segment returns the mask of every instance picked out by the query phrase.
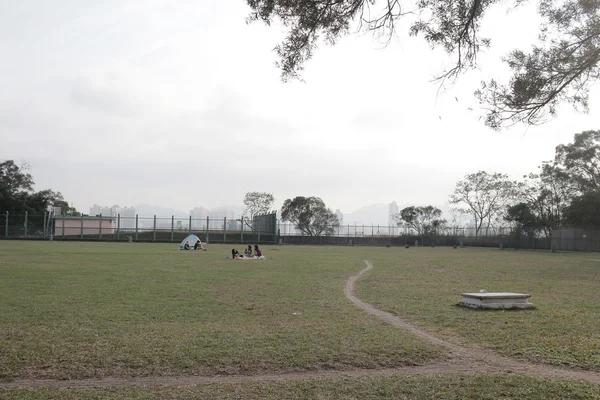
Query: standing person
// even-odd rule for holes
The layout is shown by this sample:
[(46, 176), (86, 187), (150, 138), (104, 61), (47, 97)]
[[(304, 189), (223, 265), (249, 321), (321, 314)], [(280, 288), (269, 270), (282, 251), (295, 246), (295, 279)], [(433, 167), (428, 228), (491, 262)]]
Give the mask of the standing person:
[(255, 257), (259, 257), (258, 258), (262, 257), (262, 253), (261, 250), (260, 250), (258, 245), (255, 245), (254, 248), (254, 253)]
[(252, 251), (252, 246), (250, 245), (248, 245), (247, 249), (245, 251), (245, 257), (251, 257), (253, 256)]

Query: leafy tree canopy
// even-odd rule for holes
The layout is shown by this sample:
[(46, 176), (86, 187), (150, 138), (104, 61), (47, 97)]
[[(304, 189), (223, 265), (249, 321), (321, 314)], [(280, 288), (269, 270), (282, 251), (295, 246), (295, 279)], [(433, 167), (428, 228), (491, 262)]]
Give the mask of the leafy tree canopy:
[(534, 235), (539, 230), (543, 223), (527, 203), (520, 203), (507, 207), (507, 212), (504, 218), (505, 221), (515, 223), (517, 232), (524, 232), (530, 235)]
[(577, 184), (581, 192), (600, 190), (600, 131), (594, 131), (590, 130), (575, 134), (573, 143), (557, 146), (556, 151), (555, 162), (562, 171), (569, 176), (570, 180)]
[[(410, 18), (409, 34), (422, 36), (431, 46), (443, 48), (454, 60), (452, 67), (440, 73), (438, 79), (455, 79), (465, 72), (477, 67), (477, 57), (480, 51), (490, 46), (490, 40), (480, 36), (482, 20), (494, 5), (516, 7), (530, 0), (514, 0), (508, 4), (499, 0), (419, 0), (410, 3), (393, 0), (246, 0), (252, 10), (248, 21), (262, 21), (268, 24), (279, 19), (287, 29), (287, 36), (276, 48), (283, 80), (298, 78), (306, 62), (311, 58), (321, 39), (332, 45), (348, 33), (357, 23), (360, 29), (392, 38), (400, 18)], [(596, 0), (537, 0), (538, 10), (543, 19), (538, 42), (529, 52), (514, 50), (504, 60), (513, 72), (510, 80), (504, 84), (494, 80), (482, 84), (475, 94), (486, 111), (486, 124), (495, 129), (514, 123), (538, 124), (546, 121), (556, 113), (557, 106), (564, 102), (573, 104), (577, 108), (588, 111), (588, 90), (600, 77), (598, 63), (600, 59), (600, 2)]]
[(286, 199), (281, 210), (281, 218), (285, 221), (290, 221), (303, 233), (310, 236), (332, 235), (339, 224), (338, 217), (325, 204), (321, 198), (317, 197), (308, 197), (298, 196), (293, 199)]
[(29, 168), (29, 164), (25, 163), (20, 166), (16, 164), (13, 160), (7, 160), (0, 163), (0, 212), (8, 212), (11, 214), (23, 214), (27, 212), (30, 214), (43, 214), (50, 205), (58, 207), (61, 207), (63, 213), (73, 215), (79, 215), (79, 213), (66, 202), (60, 192), (55, 192), (49, 189), (36, 192), (33, 190), (34, 182), (32, 176), (26, 172)]
[(442, 217), (442, 211), (436, 207), (430, 206), (426, 206), (424, 207), (407, 207), (403, 209), (394, 217), (398, 222), (399, 225), (403, 223), (407, 226), (415, 230), (419, 236), (436, 235), (437, 230), (445, 225), (446, 221)]
[(592, 192), (588, 192), (575, 198), (565, 212), (566, 224), (574, 227), (585, 228), (600, 229), (600, 191), (594, 191)]

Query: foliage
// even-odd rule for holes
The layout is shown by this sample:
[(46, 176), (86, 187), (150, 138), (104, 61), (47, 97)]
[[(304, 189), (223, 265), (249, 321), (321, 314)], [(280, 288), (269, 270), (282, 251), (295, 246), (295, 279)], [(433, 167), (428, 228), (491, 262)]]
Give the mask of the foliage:
[(482, 228), (489, 229), (493, 223), (501, 218), (506, 208), (513, 200), (517, 194), (518, 183), (509, 180), (507, 175), (499, 173), (490, 173), (483, 171), (466, 175), (464, 180), (458, 182), (453, 193), (450, 196), (449, 203), (461, 207), (457, 209), (465, 214), (469, 215), (473, 218), (475, 225), (475, 230), (476, 236), (480, 234)]
[(549, 236), (552, 230), (560, 227), (564, 219), (564, 212), (577, 192), (577, 185), (573, 181), (560, 167), (555, 164), (542, 164), (540, 174), (529, 174), (526, 179), (520, 187), (522, 197), (527, 205), (530, 212), (534, 214), (539, 227), (543, 230), (546, 236)]
[(419, 236), (424, 236), (435, 235), (438, 229), (442, 227), (446, 224), (446, 220), (442, 219), (442, 211), (439, 209), (430, 205), (431, 206), (417, 207), (406, 207), (393, 217), (397, 220), (399, 226), (402, 222), (407, 226), (415, 230)]
[(555, 161), (565, 174), (574, 182), (579, 186), (579, 190), (583, 192), (600, 190), (600, 131), (594, 131), (590, 130), (575, 134), (573, 143), (557, 146), (556, 151)]
[(573, 199), (572, 204), (565, 210), (566, 223), (571, 226), (588, 229), (600, 229), (600, 192), (598, 191), (586, 193)]
[[(410, 10), (399, 0), (347, 0), (343, 1), (321, 0), (246, 0), (252, 10), (248, 21), (264, 21), (267, 25), (278, 18), (288, 30), (286, 38), (276, 48), (283, 80), (298, 78), (303, 66), (312, 56), (321, 38), (332, 45), (349, 33), (353, 24), (359, 22), (359, 29), (393, 38), (399, 18), (413, 16), (409, 30), (410, 35), (422, 35), (431, 46), (440, 47), (455, 58), (452, 67), (442, 72), (438, 79), (456, 79), (460, 74), (477, 67), (477, 55), (491, 44), (489, 39), (480, 37), (481, 22), (490, 8), (503, 3), (499, 0), (418, 0), (414, 10)], [(507, 123), (523, 122), (532, 124), (543, 122), (555, 114), (559, 103), (568, 102), (587, 111), (589, 87), (600, 78), (600, 23), (597, 17), (600, 7), (599, 1), (581, 0), (538, 0), (540, 14), (544, 20), (538, 42), (528, 54), (516, 49), (504, 60), (512, 70), (512, 77), (506, 86), (494, 80), (487, 82), (475, 93), (481, 104), (487, 109), (486, 124), (496, 130)], [(514, 0), (518, 6), (526, 0)], [(379, 5), (382, 11), (372, 9)]]
[(243, 203), (246, 207), (243, 213), (244, 222), (248, 227), (252, 229), (252, 221), (254, 220), (254, 216), (266, 213), (270, 211), (273, 204), (275, 200), (273, 194), (264, 192), (249, 192), (245, 195)]
[(337, 215), (328, 208), (320, 197), (310, 197), (296, 196), (293, 200), (289, 199), (285, 200), (281, 210), (281, 216), (282, 220), (291, 222), (304, 234), (312, 236), (330, 235), (334, 233), (335, 228), (339, 226), (339, 221)]
[(19, 166), (12, 160), (8, 160), (0, 163), (0, 211), (4, 212), (8, 211), (11, 214), (21, 214), (27, 212), (30, 214), (43, 214), (50, 205), (58, 207), (61, 207), (63, 213), (71, 215), (80, 215), (76, 210), (68, 205), (60, 192), (55, 192), (49, 189), (36, 192), (33, 190), (34, 182), (32, 176), (26, 172), (29, 168), (29, 164), (25, 163)]
[(504, 218), (504, 220), (515, 224), (515, 234), (520, 235), (523, 233), (531, 237), (535, 235), (542, 225), (542, 223), (536, 214), (531, 209), (529, 204), (525, 203), (520, 203), (507, 207), (507, 212)]
[(539, 12), (545, 21), (542, 27), (538, 42), (529, 53), (518, 50), (513, 50), (505, 60), (512, 71), (512, 77), (508, 85), (499, 85), (495, 80), (482, 84), (482, 89), (475, 93), (480, 101), (488, 106), (487, 125), (497, 128), (507, 121), (515, 122), (522, 121), (528, 124), (535, 124), (546, 121), (549, 117), (554, 116), (558, 105), (563, 102), (570, 103), (584, 111), (588, 111), (588, 93), (590, 88), (600, 77), (600, 21), (598, 17), (600, 10), (600, 2), (593, 0), (539, 0)]

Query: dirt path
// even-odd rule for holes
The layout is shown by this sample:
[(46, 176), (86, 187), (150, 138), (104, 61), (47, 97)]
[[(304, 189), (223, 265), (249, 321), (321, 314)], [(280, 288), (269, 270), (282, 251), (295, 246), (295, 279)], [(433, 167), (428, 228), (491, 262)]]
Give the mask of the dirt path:
[(219, 383), (241, 383), (261, 381), (295, 381), (319, 378), (323, 379), (341, 377), (383, 377), (399, 375), (475, 374), (480, 373), (524, 373), (543, 378), (548, 378), (581, 380), (600, 384), (600, 374), (596, 373), (530, 363), (501, 356), (487, 350), (463, 347), (437, 337), (388, 312), (382, 311), (354, 296), (354, 286), (359, 277), (373, 268), (371, 262), (365, 261), (367, 266), (356, 275), (347, 279), (344, 294), (350, 301), (367, 312), (398, 328), (407, 330), (429, 343), (449, 349), (451, 354), (447, 361), (430, 365), (385, 369), (368, 369), (349, 371), (325, 371), (247, 376), (217, 376), (213, 377), (195, 376), (172, 376), (121, 378), (112, 378), (73, 380), (48, 380), (24, 379), (0, 384), (0, 388), (75, 388), (79, 389), (125, 387), (176, 386), (189, 386)]
[(369, 313), (398, 328), (407, 330), (424, 340), (433, 344), (447, 348), (452, 352), (447, 371), (470, 369), (474, 372), (476, 371), (501, 370), (506, 372), (523, 373), (545, 378), (570, 379), (587, 381), (600, 384), (600, 373), (588, 371), (569, 369), (541, 364), (535, 364), (499, 355), (488, 350), (463, 347), (437, 337), (395, 315), (378, 309), (372, 305), (362, 301), (354, 296), (354, 285), (359, 277), (374, 267), (369, 261), (365, 261), (367, 266), (356, 275), (348, 279), (344, 291), (345, 296), (356, 305)]

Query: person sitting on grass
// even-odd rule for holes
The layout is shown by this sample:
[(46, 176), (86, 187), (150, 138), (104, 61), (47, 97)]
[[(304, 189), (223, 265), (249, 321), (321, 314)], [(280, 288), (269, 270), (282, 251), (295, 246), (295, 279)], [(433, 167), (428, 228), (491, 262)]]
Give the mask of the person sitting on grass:
[(258, 245), (255, 245), (254, 248), (254, 252), (255, 258), (262, 258), (263, 256), (261, 250), (260, 250)]
[(206, 248), (203, 248), (202, 245), (201, 241), (199, 240), (198, 239), (194, 246), (194, 250), (206, 250)]
[(240, 257), (239, 253), (236, 249), (232, 249), (232, 259), (239, 259)]
[(252, 250), (252, 246), (250, 245), (248, 245), (247, 249), (245, 251), (245, 257), (252, 257), (253, 255)]
[(184, 246), (184, 250), (190, 250), (190, 246), (188, 241), (186, 241)]

